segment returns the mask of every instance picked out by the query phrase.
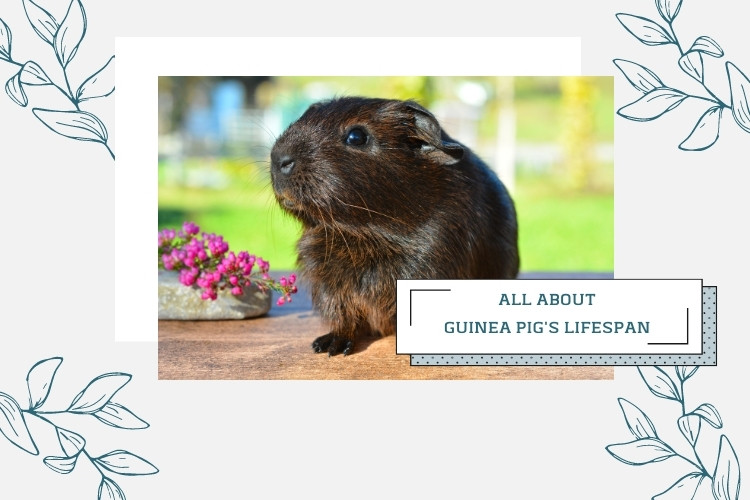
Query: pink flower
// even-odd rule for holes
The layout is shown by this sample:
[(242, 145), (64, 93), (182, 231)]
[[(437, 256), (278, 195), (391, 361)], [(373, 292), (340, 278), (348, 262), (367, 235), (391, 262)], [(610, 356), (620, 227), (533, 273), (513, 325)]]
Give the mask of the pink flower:
[(183, 225), (183, 231), (188, 235), (195, 235), (199, 233), (199, 228), (195, 223), (191, 222), (185, 222)]
[[(229, 246), (222, 236), (211, 233), (201, 233), (199, 228), (194, 222), (185, 222), (180, 231), (165, 229), (159, 231), (158, 245), (159, 257), (159, 268), (179, 271), (179, 281), (186, 286), (198, 286), (201, 290), (201, 297), (205, 300), (216, 300), (219, 290), (225, 290), (234, 295), (244, 294), (244, 288), (252, 286), (263, 292), (275, 291), (282, 294), (276, 302), (279, 306), (292, 301), (291, 294), (296, 293), (298, 288), (294, 284), (297, 277), (293, 274), (280, 278), (278, 282), (269, 275), (270, 265), (268, 261), (244, 251), (237, 253), (229, 250)], [(257, 270), (252, 271), (257, 264)]]

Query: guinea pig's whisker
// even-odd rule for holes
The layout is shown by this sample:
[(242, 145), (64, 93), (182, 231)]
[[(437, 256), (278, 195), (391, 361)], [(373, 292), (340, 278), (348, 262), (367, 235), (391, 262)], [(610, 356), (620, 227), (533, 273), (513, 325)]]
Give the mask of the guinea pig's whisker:
[[(334, 230), (338, 230), (343, 240), (352, 261), (355, 262), (354, 256), (349, 245), (345, 235), (339, 224), (336, 223), (333, 214), (332, 209), (330, 205), (328, 205), (328, 209), (331, 220), (331, 226)], [(335, 236), (336, 235), (332, 235), (332, 243)]]
[(347, 203), (343, 201), (339, 198), (334, 196), (335, 199), (340, 203), (346, 206), (366, 211), (372, 214), (376, 214), (390, 219), (400, 223), (402, 221), (397, 218), (388, 215), (368, 208), (360, 206)]
[(323, 212), (319, 206), (313, 204), (319, 213), (320, 219), (323, 223), (324, 235), (324, 244), (325, 248), (324, 259), (324, 263), (328, 263), (329, 253), (329, 248), (330, 246), (328, 242), (328, 233), (327, 228), (328, 224), (325, 219)]

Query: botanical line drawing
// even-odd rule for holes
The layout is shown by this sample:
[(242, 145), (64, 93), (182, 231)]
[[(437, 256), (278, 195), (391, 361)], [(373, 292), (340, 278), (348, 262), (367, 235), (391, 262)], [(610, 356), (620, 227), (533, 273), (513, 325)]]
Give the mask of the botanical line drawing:
[(158, 469), (142, 457), (121, 449), (95, 456), (89, 452), (86, 439), (74, 431), (60, 427), (53, 422), (55, 415), (90, 415), (107, 425), (117, 428), (131, 430), (148, 428), (149, 424), (120, 404), (111, 401), (112, 397), (131, 380), (132, 375), (124, 373), (107, 373), (94, 378), (72, 401), (66, 410), (49, 410), (43, 408), (52, 388), (55, 375), (63, 360), (60, 356), (37, 362), (27, 373), (28, 409), (23, 409), (17, 400), (7, 394), (0, 392), (0, 432), (14, 445), (32, 455), (39, 455), (40, 451), (26, 421), (32, 417), (53, 427), (60, 447), (44, 458), (43, 463), (52, 470), (61, 474), (70, 474), (80, 462), (87, 461), (97, 470), (101, 477), (98, 493), (98, 500), (125, 500), (125, 495), (111, 474), (126, 476), (150, 475), (158, 473)]
[(58, 22), (50, 12), (32, 0), (22, 0), (26, 15), (33, 29), (41, 39), (53, 49), (62, 75), (63, 82), (56, 81), (38, 64), (32, 60), (21, 62), (14, 59), (12, 55), (12, 33), (8, 25), (0, 18), (0, 60), (18, 67), (18, 72), (5, 83), (6, 94), (19, 106), (25, 107), (30, 103), (26, 87), (41, 86), (53, 86), (70, 102), (72, 109), (57, 110), (38, 107), (32, 108), (33, 115), (53, 132), (72, 139), (102, 144), (114, 160), (115, 154), (108, 142), (109, 136), (105, 124), (94, 114), (81, 108), (82, 104), (89, 100), (107, 97), (114, 92), (114, 56), (110, 57), (103, 66), (86, 79), (74, 90), (68, 76), (67, 68), (77, 53), (86, 33), (87, 23), (86, 14), (81, 0), (72, 0), (62, 21)]
[(678, 64), (684, 73), (700, 84), (706, 95), (694, 95), (667, 85), (650, 69), (630, 60), (614, 59), (614, 63), (632, 86), (642, 94), (638, 99), (619, 109), (617, 113), (624, 118), (635, 121), (651, 121), (670, 111), (687, 99), (703, 100), (708, 107), (698, 120), (685, 140), (679, 145), (679, 149), (687, 151), (701, 151), (710, 147), (718, 140), (723, 110), (730, 110), (737, 125), (750, 134), (750, 79), (735, 65), (728, 60), (725, 64), (730, 93), (729, 101), (723, 100), (707, 86), (705, 78), (704, 57), (723, 58), (724, 51), (715, 40), (708, 36), (699, 36), (687, 50), (678, 38), (673, 25), (682, 5), (682, 0), (655, 0), (656, 6), (662, 20), (666, 23), (666, 27), (656, 21), (640, 16), (624, 13), (615, 14), (618, 20), (626, 30), (642, 43), (649, 46), (663, 46), (674, 45), (678, 51)]
[[(718, 411), (713, 405), (706, 403), (701, 404), (691, 411), (687, 411), (685, 392), (685, 384), (698, 370), (697, 366), (689, 367), (679, 366), (674, 368), (674, 375), (670, 376), (667, 370), (659, 367), (638, 367), (639, 372), (651, 393), (658, 397), (677, 402), (681, 411), (676, 423), (688, 446), (680, 447), (691, 451), (684, 454), (678, 451), (679, 447), (670, 445), (660, 438), (652, 421), (638, 406), (623, 398), (618, 399), (626, 424), (636, 440), (607, 446), (606, 450), (615, 458), (626, 464), (639, 466), (674, 458), (681, 459), (694, 469), (681, 477), (664, 491), (654, 496), (652, 500), (689, 500), (693, 499), (738, 500), (740, 488), (740, 468), (737, 456), (728, 437), (722, 434), (719, 439), (718, 454), (714, 462), (705, 452), (706, 446), (699, 447), (699, 437), (706, 424), (715, 429), (722, 429), (723, 423)], [(703, 432), (703, 439), (709, 439)]]

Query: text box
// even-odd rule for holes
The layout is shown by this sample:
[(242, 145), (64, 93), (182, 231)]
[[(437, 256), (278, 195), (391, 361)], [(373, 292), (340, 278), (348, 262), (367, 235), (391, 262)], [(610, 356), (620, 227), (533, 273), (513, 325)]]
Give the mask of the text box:
[(397, 286), (397, 354), (701, 354), (702, 347), (702, 279), (680, 280), (399, 280)]

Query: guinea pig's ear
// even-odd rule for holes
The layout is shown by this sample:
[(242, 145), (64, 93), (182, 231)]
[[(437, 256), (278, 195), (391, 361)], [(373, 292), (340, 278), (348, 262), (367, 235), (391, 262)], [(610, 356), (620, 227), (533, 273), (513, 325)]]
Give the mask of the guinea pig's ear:
[(446, 165), (451, 165), (459, 162), (464, 157), (464, 149), (460, 144), (444, 140), (442, 129), (434, 116), (428, 111), (414, 102), (409, 102), (405, 105), (413, 114), (416, 134), (416, 138), (420, 143), (420, 154), (439, 164)]

